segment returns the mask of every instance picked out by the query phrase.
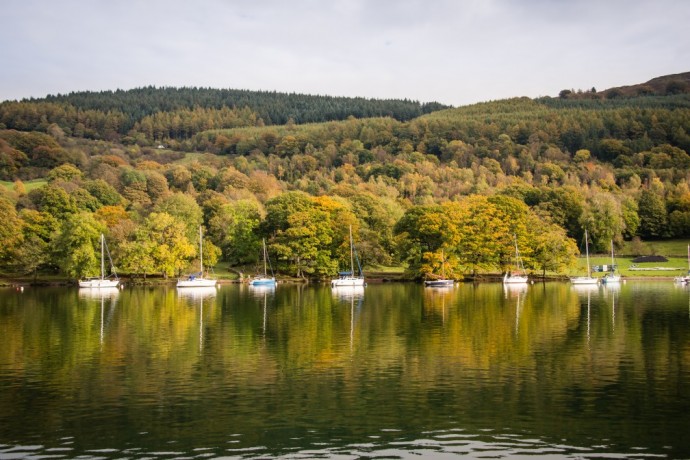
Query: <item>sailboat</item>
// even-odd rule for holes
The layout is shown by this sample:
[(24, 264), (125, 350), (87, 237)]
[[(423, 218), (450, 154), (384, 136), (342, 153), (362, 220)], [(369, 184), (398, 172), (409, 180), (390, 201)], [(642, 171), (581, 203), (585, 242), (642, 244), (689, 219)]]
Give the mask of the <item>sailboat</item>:
[(686, 284), (690, 282), (690, 245), (688, 245), (688, 272), (684, 275), (679, 276), (674, 278), (674, 281), (678, 283), (682, 283)]
[(275, 286), (276, 280), (274, 276), (271, 268), (272, 275), (269, 277), (267, 273), (267, 266), (268, 256), (265, 242), (265, 238), (263, 241), (262, 239), (263, 249), (264, 275), (258, 275), (249, 282), (250, 286)]
[(177, 286), (178, 288), (201, 287), (215, 287), (217, 280), (215, 279), (207, 278), (203, 276), (203, 262), (202, 229), (200, 225), (199, 230), (199, 247), (200, 269), (199, 274), (191, 274), (187, 277), (182, 279), (178, 279)]
[(441, 253), (441, 257), (442, 277), (439, 279), (425, 280), (425, 286), (432, 287), (445, 287), (454, 285), (454, 279), (445, 279), (445, 264), (444, 253), (442, 249)]
[(605, 275), (602, 279), (603, 284), (615, 284), (620, 282), (620, 275), (615, 273), (616, 265), (615, 266), (614, 249), (613, 242), (611, 239), (611, 267), (610, 272)]
[(598, 278), (591, 276), (591, 271), (589, 259), (588, 244), (588, 237), (587, 230), (585, 230), (585, 242), (586, 252), (587, 272), (587, 276), (582, 276), (570, 278), (571, 283), (574, 285), (587, 285), (598, 284)]
[[(352, 233), (352, 229), (350, 225), (349, 230), (350, 244), (350, 248), (351, 270), (348, 272), (339, 272), (339, 278), (331, 280), (331, 287), (354, 286), (364, 286), (364, 276), (363, 278), (361, 267), (359, 267), (359, 277), (354, 275), (354, 247)], [(357, 265), (359, 266), (359, 260)]]
[[(114, 270), (114, 267), (111, 259), (110, 261), (111, 265), (111, 270), (113, 273), (114, 279), (109, 279), (105, 277), (104, 259), (104, 255), (107, 248), (103, 234), (100, 235), (101, 249), (101, 256), (100, 277), (93, 277), (79, 280), (79, 288), (113, 288), (118, 286), (119, 280)], [(108, 250), (108, 255), (110, 259), (110, 255)]]
[(518, 249), (516, 236), (514, 236), (515, 246), (515, 263), (517, 271), (522, 274), (513, 274), (509, 272), (504, 275), (503, 280), (504, 284), (528, 284), (528, 276), (524, 274), (524, 267), (521, 260)]

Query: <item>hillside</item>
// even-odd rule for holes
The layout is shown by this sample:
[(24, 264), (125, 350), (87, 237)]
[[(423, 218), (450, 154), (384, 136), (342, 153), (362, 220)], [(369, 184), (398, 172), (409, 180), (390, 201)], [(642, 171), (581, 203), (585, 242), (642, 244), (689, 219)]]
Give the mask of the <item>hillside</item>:
[(448, 106), (436, 103), (423, 103), (407, 100), (383, 100), (226, 89), (199, 88), (145, 87), (125, 91), (77, 92), (38, 99), (27, 99), (18, 103), (9, 101), (0, 104), (0, 121), (6, 128), (27, 130), (40, 129), (42, 123), (57, 123), (63, 129), (73, 132), (77, 123), (87, 125), (86, 137), (103, 138), (126, 135), (132, 129), (140, 131), (146, 129), (147, 124), (167, 132), (171, 137), (179, 139), (197, 132), (202, 127), (229, 127), (241, 125), (280, 125), (288, 123), (306, 123), (343, 120), (351, 116), (359, 118), (385, 116), (404, 121)]
[(580, 99), (601, 99), (630, 98), (640, 96), (664, 96), (690, 93), (690, 72), (668, 75), (654, 78), (644, 83), (609, 88), (602, 91), (597, 91), (594, 89), (585, 91), (579, 90), (562, 90), (559, 95), (561, 98)]
[[(86, 244), (76, 236), (108, 231), (117, 263), (130, 273), (177, 273), (194, 258), (194, 234), (202, 224), (209, 239), (209, 259), (240, 268), (257, 262), (261, 239), (265, 237), (278, 271), (295, 276), (325, 278), (348, 258), (344, 231), (352, 224), (364, 265), (404, 264), (412, 277), (430, 276), (439, 266), (439, 252), (445, 251), (447, 268), (458, 276), (506, 270), (516, 234), (527, 265), (534, 271), (563, 273), (572, 265), (584, 228), (588, 228), (592, 250), (606, 250), (611, 242), (690, 238), (690, 93), (606, 98), (519, 98), (437, 110), (408, 119), (382, 116), (309, 123), (266, 124), (253, 108), (207, 107), (182, 108), (180, 101), (151, 105), (152, 97), (167, 94), (153, 90), (140, 100), (140, 118), (127, 130), (128, 115), (115, 104), (129, 98), (109, 100), (106, 93), (98, 93), (99, 105), (74, 107), (64, 99), (0, 103), (0, 178), (10, 185), (0, 191), (0, 210), (7, 218), (0, 237), (6, 244), (0, 252), (0, 271), (25, 272), (50, 269), (74, 274), (91, 266), (90, 251), (79, 245), (83, 259), (73, 260), (74, 245)], [(166, 254), (179, 254), (168, 261), (148, 250), (172, 244)], [(151, 243), (161, 235), (176, 235), (173, 241)], [(661, 77), (668, 85), (676, 76)], [(28, 188), (23, 181), (39, 179)], [(186, 96), (201, 93), (181, 91)]]

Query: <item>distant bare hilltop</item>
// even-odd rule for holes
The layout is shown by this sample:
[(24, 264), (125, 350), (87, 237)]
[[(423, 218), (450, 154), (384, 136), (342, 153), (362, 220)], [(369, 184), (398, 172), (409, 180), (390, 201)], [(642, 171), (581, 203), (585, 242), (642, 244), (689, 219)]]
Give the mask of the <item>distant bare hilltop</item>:
[(690, 72), (675, 74), (657, 77), (644, 83), (611, 88), (602, 91), (598, 91), (594, 88), (585, 91), (581, 90), (572, 90), (564, 89), (559, 94), (559, 98), (572, 99), (585, 98), (596, 99), (613, 99), (623, 97), (650, 96), (661, 96), (688, 93), (690, 93)]

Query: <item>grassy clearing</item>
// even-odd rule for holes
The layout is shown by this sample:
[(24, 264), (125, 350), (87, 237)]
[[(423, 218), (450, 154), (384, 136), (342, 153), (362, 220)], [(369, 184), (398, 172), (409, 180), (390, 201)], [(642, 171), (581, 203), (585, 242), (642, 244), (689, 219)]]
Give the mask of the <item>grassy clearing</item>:
[(630, 256), (635, 257), (639, 255), (660, 255), (668, 257), (670, 256), (687, 258), (688, 248), (690, 240), (684, 239), (674, 239), (676, 240), (652, 241), (642, 242), (637, 244), (632, 242), (625, 242), (624, 246), (617, 255), (624, 256)]
[[(46, 184), (48, 182), (44, 179), (36, 179), (29, 181), (23, 182), (23, 184), (27, 193)], [(10, 190), (14, 190), (14, 182), (8, 181), (0, 181), (0, 185)]]

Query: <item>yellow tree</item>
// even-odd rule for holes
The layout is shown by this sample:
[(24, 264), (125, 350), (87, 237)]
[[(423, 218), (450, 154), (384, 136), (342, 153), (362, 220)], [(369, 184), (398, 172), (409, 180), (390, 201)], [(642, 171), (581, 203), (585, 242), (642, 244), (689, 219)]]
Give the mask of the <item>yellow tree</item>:
[(172, 276), (180, 271), (188, 265), (189, 261), (196, 253), (195, 245), (191, 244), (186, 235), (186, 228), (185, 223), (166, 213), (151, 213), (146, 220), (142, 234), (138, 238), (143, 245), (143, 250), (150, 255), (153, 262), (153, 270), (162, 273), (165, 277)]
[(469, 197), (459, 203), (460, 208), (454, 213), (457, 220), (458, 235), (456, 249), (460, 263), (468, 270), (475, 274), (479, 271), (491, 270), (501, 265), (502, 254), (505, 250), (505, 243), (509, 237), (510, 231), (510, 223), (506, 220), (503, 212), (485, 197), (476, 195)]

